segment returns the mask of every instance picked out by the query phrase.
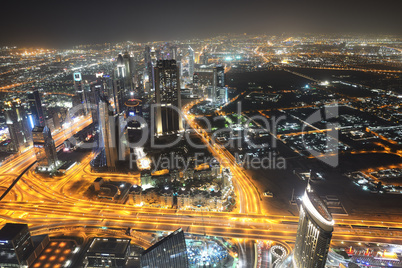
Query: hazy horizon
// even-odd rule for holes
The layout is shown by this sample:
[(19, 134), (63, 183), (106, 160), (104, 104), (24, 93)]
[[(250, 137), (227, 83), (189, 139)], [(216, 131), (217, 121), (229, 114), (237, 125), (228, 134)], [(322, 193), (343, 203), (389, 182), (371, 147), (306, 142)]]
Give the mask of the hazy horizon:
[(385, 0), (380, 3), (372, 1), (345, 1), (313, 3), (313, 1), (262, 2), (258, 1), (210, 1), (196, 2), (180, 1), (170, 2), (162, 1), (144, 2), (104, 1), (100, 0), (95, 3), (73, 1), (65, 2), (60, 1), (54, 2), (47, 1), (40, 3), (29, 2), (23, 4), (11, 2), (4, 4), (6, 12), (0, 19), (2, 37), (0, 41), (0, 45), (4, 46), (69, 48), (76, 45), (127, 41), (140, 42), (149, 42), (159, 40), (189, 39), (210, 37), (225, 33), (243, 33), (254, 34), (258, 33), (275, 34), (280, 34), (284, 32), (337, 33), (387, 34), (398, 35), (402, 33), (400, 27), (402, 20), (399, 14), (400, 2), (392, 0)]

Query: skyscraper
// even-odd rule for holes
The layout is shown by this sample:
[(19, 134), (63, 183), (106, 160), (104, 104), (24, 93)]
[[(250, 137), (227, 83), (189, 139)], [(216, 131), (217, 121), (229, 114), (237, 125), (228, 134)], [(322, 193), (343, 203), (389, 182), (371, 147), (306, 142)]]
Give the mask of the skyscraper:
[(149, 46), (147, 46), (145, 47), (144, 56), (144, 62), (147, 69), (148, 67), (149, 66), (150, 66), (151, 61), (151, 57), (150, 50), (151, 50)]
[(177, 62), (178, 58), (178, 53), (177, 46), (172, 46), (171, 49), (171, 57), (169, 57), (173, 60), (176, 60)]
[(189, 66), (188, 67), (189, 76), (192, 80), (193, 77), (194, 71), (194, 64), (195, 58), (194, 51), (191, 46), (189, 46), (189, 50), (188, 63)]
[(125, 110), (124, 103), (128, 98), (129, 92), (133, 90), (133, 80), (132, 73), (133, 65), (132, 60), (128, 52), (125, 52), (123, 56), (119, 54), (117, 59), (117, 63), (113, 79), (113, 85), (114, 89), (113, 98), (113, 102), (117, 113), (123, 112)]
[(225, 77), (224, 79), (225, 74), (224, 72), (225, 68), (222, 66), (218, 66), (214, 68), (217, 77), (216, 84), (219, 87), (225, 87)]
[(116, 69), (117, 73), (117, 77), (120, 78), (121, 78), (125, 77), (126, 73), (125, 66), (124, 62), (123, 57), (120, 53), (117, 58)]
[(81, 73), (77, 72), (73, 74), (74, 82), (75, 94), (76, 94), (74, 99), (73, 97), (73, 106), (82, 105), (81, 109), (77, 111), (79, 114), (88, 115), (87, 99), (84, 85), (82, 80), (82, 76)]
[[(208, 93), (208, 97), (212, 102), (214, 104), (222, 104), (226, 102), (227, 102), (227, 89), (224, 85), (224, 67), (220, 66), (212, 68), (212, 77), (211, 86), (207, 88)], [(200, 87), (199, 86), (199, 79), (200, 73), (195, 73), (194, 75), (194, 79), (193, 83), (196, 88)], [(204, 69), (205, 71), (209, 69)]]
[(6, 223), (4, 227), (0, 231), (0, 267), (27, 267), (32, 263), (28, 263), (28, 259), (34, 250), (34, 245), (27, 224)]
[(123, 55), (123, 62), (125, 69), (125, 76), (124, 74), (125, 80), (125, 86), (128, 91), (134, 90), (133, 89), (133, 67), (132, 58), (131, 58), (129, 53), (127, 52), (126, 51)]
[(45, 169), (47, 170), (57, 168), (58, 160), (54, 141), (53, 139), (50, 130), (47, 126), (41, 127), (43, 126), (36, 126), (32, 131), (33, 142), (34, 146), (34, 150), (37, 161), (38, 167), (40, 169)]
[(189, 267), (186, 244), (183, 230), (180, 228), (175, 231), (143, 252), (141, 258), (141, 268), (151, 268), (155, 267), (162, 268), (185, 268)]
[(153, 46), (150, 51), (150, 55), (152, 66), (156, 66), (156, 64), (158, 57), (157, 59), (157, 54), (155, 49)]
[(91, 105), (91, 110), (90, 108), (93, 123), (96, 125), (98, 124), (98, 109), (94, 109), (96, 108), (99, 102), (101, 94), (102, 95), (104, 95), (105, 91), (104, 84), (102, 81), (103, 80), (102, 78), (98, 78), (96, 82), (91, 83), (90, 88), (90, 93), (88, 94), (88, 98), (89, 102)]
[(156, 115), (155, 121), (156, 123), (156, 134), (160, 135), (164, 133), (172, 133), (183, 130), (181, 114), (177, 111), (181, 110), (180, 81), (179, 69), (178, 68), (175, 60), (159, 60), (155, 69), (155, 89)]
[(218, 75), (217, 68), (214, 68), (213, 70), (213, 74), (212, 89), (212, 93), (211, 95), (212, 99), (212, 103), (214, 103), (215, 105), (217, 92), (218, 80)]
[(45, 126), (45, 120), (41, 101), (38, 89), (33, 91), (34, 92), (28, 93), (28, 98), (29, 114), (28, 116), (31, 127), (31, 129), (35, 127), (36, 126)]
[(98, 106), (99, 118), (99, 146), (102, 151), (101, 153), (104, 159), (102, 165), (106, 165), (108, 169), (112, 171), (116, 169), (116, 165), (117, 161), (121, 160), (125, 160), (129, 152), (129, 148), (127, 144), (127, 131), (126, 122), (123, 114), (118, 114), (114, 113), (110, 106), (109, 102), (102, 97), (99, 102)]
[(13, 150), (17, 152), (21, 152), (23, 150), (28, 146), (32, 139), (31, 138), (30, 129), (28, 125), (28, 119), (23, 108), (19, 99), (13, 99), (15, 100), (5, 102), (4, 108), (6, 117), (6, 123), (9, 130), (10, 137), (13, 143)]
[(114, 170), (116, 166), (117, 156), (117, 151), (115, 143), (113, 138), (115, 135), (114, 129), (112, 125), (114, 121), (114, 113), (110, 110), (109, 106), (110, 104), (106, 100), (102, 99), (98, 103), (99, 121), (99, 147), (104, 150), (104, 155), (107, 167), (111, 170)]
[(128, 78), (132, 77), (131, 76), (130, 56), (128, 52), (126, 52), (128, 51), (124, 52), (123, 57), (123, 63), (125, 68), (125, 72), (124, 77)]
[(331, 215), (325, 205), (322, 201), (311, 188), (310, 184), (309, 184), (302, 199), (302, 204), (300, 208), (300, 213), (299, 222), (295, 245), (293, 260), (293, 264), (294, 268), (324, 268), (326, 261), (332, 236), (334, 222)]
[(153, 73), (154, 73), (152, 64), (151, 59), (151, 48), (148, 46), (145, 47), (144, 58), (145, 69), (144, 72), (144, 82), (145, 82), (144, 86), (144, 90), (147, 92), (149, 92), (152, 87), (153, 90), (153, 84), (154, 80)]

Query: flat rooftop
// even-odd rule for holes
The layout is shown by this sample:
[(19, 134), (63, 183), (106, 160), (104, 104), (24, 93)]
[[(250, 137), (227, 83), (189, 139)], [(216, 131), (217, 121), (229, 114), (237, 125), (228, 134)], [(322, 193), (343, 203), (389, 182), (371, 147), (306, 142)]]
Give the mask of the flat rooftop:
[(6, 223), (2, 229), (0, 231), (0, 239), (3, 240), (10, 240), (12, 239), (23, 230), (26, 228), (28, 228), (28, 225), (26, 224), (7, 223)]
[(87, 251), (87, 254), (105, 253), (110, 254), (124, 254), (127, 248), (130, 244), (131, 239), (123, 239), (111, 238), (96, 237), (92, 241), (90, 246)]
[(48, 267), (56, 268), (60, 268), (65, 267), (71, 262), (73, 255), (73, 251), (75, 247), (74, 242), (70, 241), (50, 241), (50, 242), (30, 267), (35, 268), (50, 268)]

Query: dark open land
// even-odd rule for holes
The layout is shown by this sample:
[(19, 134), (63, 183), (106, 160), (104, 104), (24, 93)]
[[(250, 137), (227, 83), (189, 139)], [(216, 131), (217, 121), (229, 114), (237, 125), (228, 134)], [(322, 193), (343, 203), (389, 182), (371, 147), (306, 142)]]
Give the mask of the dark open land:
[[(337, 196), (351, 218), (377, 218), (398, 220), (402, 215), (402, 199), (400, 195), (370, 193), (355, 185), (350, 179), (343, 175), (346, 172), (373, 167), (371, 168), (401, 163), (401, 158), (395, 155), (381, 154), (359, 154), (353, 155), (346, 153), (340, 156), (338, 168), (330, 167), (316, 159), (306, 159), (293, 152), (290, 148), (278, 141), (278, 155), (286, 158), (286, 170), (265, 169), (251, 170), (247, 171), (260, 191), (264, 204), (264, 209), (271, 214), (290, 215), (298, 215), (298, 207), (289, 203), (292, 196), (293, 189), (296, 196), (302, 196), (307, 182), (300, 179), (297, 173), (311, 170), (322, 174), (324, 179), (312, 182), (321, 196), (328, 195), (333, 195)], [(227, 74), (227, 82), (229, 86), (237, 88), (238, 92), (260, 90), (268, 92), (301, 88), (311, 81), (283, 71), (264, 71), (251, 73), (233, 74)], [(316, 70), (307, 69), (303, 70), (297, 68), (297, 71), (321, 80), (340, 80), (340, 75), (344, 79), (354, 83), (372, 83), (371, 86), (376, 87), (382, 85), (380, 79), (384, 78), (384, 74), (378, 76), (371, 73), (348, 71)], [(361, 118), (358, 123), (366, 127), (372, 123), (384, 123), (383, 120), (365, 113), (346, 107), (340, 107), (340, 114), (350, 114)], [(351, 95), (370, 94), (368, 89), (360, 89)], [(262, 197), (263, 191), (270, 191), (274, 194), (273, 198)], [(341, 85), (337, 86), (345, 92), (354, 88)], [(399, 83), (401, 80), (392, 80)], [(249, 80), (255, 83), (248, 84)], [(387, 212), (383, 213), (385, 207)]]

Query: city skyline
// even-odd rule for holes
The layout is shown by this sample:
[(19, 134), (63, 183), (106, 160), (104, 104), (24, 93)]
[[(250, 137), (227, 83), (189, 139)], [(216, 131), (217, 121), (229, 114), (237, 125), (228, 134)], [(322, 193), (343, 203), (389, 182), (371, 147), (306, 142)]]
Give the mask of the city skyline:
[[(119, 268), (137, 267), (182, 268), (220, 267), (243, 268), (329, 268), (402, 267), (402, 108), (402, 36), (377, 34), (375, 26), (386, 11), (390, 19), (376, 26), (381, 27), (399, 18), (393, 18), (387, 0), (375, 9), (370, 4), (339, 2), (313, 6), (311, 2), (218, 3), (159, 3), (112, 4), (100, 1), (97, 5), (66, 3), (23, 5), (19, 14), (24, 15), (28, 9), (39, 18), (23, 31), (17, 25), (9, 30), (19, 33), (23, 39), (29, 37), (24, 32), (56, 17), (75, 30), (73, 35), (57, 23), (47, 27), (42, 36), (32, 30), (31, 46), (43, 37), (44, 44), (50, 35), (62, 48), (29, 48), (0, 45), (0, 257), (0, 266), (89, 268), (104, 266)], [(370, 34), (333, 34), (328, 26), (344, 27), (357, 20)], [(324, 33), (303, 34), (298, 29), (307, 27), (310, 22)], [(175, 33), (178, 28), (185, 37), (189, 28), (196, 38), (179, 40)], [(271, 20), (275, 22), (275, 35), (262, 33)], [(292, 27), (297, 33), (284, 35), (280, 28)], [(142, 31), (149, 33), (145, 39), (166, 41), (140, 42)], [(101, 43), (88, 45), (82, 38), (93, 41), (99, 38)], [(131, 36), (130, 41), (120, 41), (120, 35)], [(137, 17), (131, 16), (133, 8), (142, 13)], [(222, 27), (232, 34), (217, 34)], [(65, 18), (74, 13), (75, 23)], [(46, 18), (39, 14), (53, 9)], [(148, 9), (152, 15), (142, 19)], [(87, 32), (94, 24), (98, 28)]]

